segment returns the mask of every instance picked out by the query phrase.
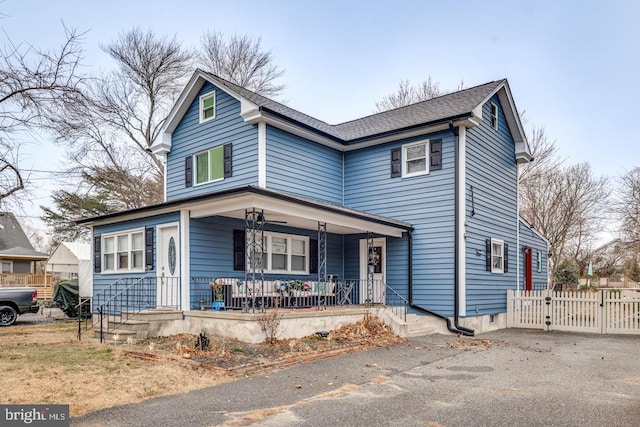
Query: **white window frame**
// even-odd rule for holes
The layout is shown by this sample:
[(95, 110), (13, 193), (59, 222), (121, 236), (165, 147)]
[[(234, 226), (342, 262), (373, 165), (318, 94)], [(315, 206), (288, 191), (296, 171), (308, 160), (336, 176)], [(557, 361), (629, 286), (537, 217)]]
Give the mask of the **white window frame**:
[[(199, 97), (199, 123), (204, 123), (209, 121), (215, 119), (216, 115), (216, 95), (215, 91), (214, 91), (204, 94)], [(205, 117), (205, 113), (204, 102), (213, 97), (213, 105), (211, 108), (213, 109), (213, 113), (211, 117)]]
[[(194, 186), (204, 185), (209, 183), (216, 182), (224, 180), (224, 145), (220, 145), (194, 154), (192, 163), (194, 166), (192, 167), (193, 173), (192, 181)], [(211, 155), (210, 153), (214, 150), (222, 150), (222, 176), (212, 180), (210, 174), (211, 170)], [(198, 166), (197, 157), (204, 154), (208, 155), (207, 156), (207, 180), (202, 182), (198, 182)]]
[[(504, 273), (504, 241), (491, 238), (491, 273), (496, 273), (500, 274)], [(495, 257), (499, 257), (500, 260), (499, 267), (496, 268)], [(495, 249), (494, 245), (499, 245), (499, 254), (493, 251)]]
[(536, 260), (537, 264), (537, 272), (542, 272), (542, 255), (540, 250), (536, 250), (536, 254), (537, 258)]
[(498, 125), (499, 119), (498, 121), (499, 111), (498, 106), (496, 103), (492, 102), (490, 104), (490, 121), (491, 125), (494, 129), (498, 130)]
[[(103, 234), (101, 238), (101, 273), (106, 274), (131, 273), (145, 272), (145, 228), (137, 228), (135, 229), (125, 230), (117, 232)], [(118, 239), (125, 236), (127, 240), (127, 268), (119, 267), (118, 254), (126, 251), (118, 251)], [(133, 252), (140, 252), (141, 266), (137, 268), (132, 268), (132, 262), (134, 258)], [(141, 234), (141, 248), (133, 250), (133, 235)], [(113, 255), (113, 269), (107, 269), (105, 259), (106, 255)], [(113, 252), (107, 252), (105, 248), (107, 239), (113, 239)]]
[[(11, 260), (2, 260), (1, 262), (0, 269), (1, 267), (0, 273), (8, 274), (13, 273), (13, 261)], [(5, 263), (9, 265), (9, 271), (6, 272), (4, 271), (4, 267)]]
[[(411, 177), (425, 175), (429, 173), (430, 157), (430, 148), (429, 139), (406, 144), (402, 145), (402, 152), (401, 156), (402, 160), (402, 177)], [(417, 159), (408, 159), (408, 150), (411, 148), (424, 145), (425, 153), (425, 169), (420, 171), (414, 172), (408, 172), (408, 162)]]
[[(264, 272), (270, 274), (304, 275), (309, 275), (310, 253), (310, 239), (308, 236), (271, 232), (264, 232), (263, 254), (266, 254), (266, 262), (264, 266)], [(273, 256), (274, 254), (272, 244), (274, 237), (286, 239), (286, 269), (273, 269)], [(292, 270), (292, 257), (298, 255), (292, 253), (292, 241), (294, 240), (303, 241), (304, 245), (305, 266), (303, 270)], [(247, 256), (247, 265), (250, 266), (251, 262), (248, 253)]]

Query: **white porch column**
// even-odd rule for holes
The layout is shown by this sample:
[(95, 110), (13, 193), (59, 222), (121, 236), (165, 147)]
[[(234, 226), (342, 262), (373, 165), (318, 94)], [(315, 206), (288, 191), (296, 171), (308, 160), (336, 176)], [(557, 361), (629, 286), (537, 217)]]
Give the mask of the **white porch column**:
[(181, 270), (180, 276), (181, 294), (181, 310), (190, 310), (190, 235), (190, 211), (186, 209), (182, 209), (180, 212), (180, 225), (179, 232), (180, 236)]

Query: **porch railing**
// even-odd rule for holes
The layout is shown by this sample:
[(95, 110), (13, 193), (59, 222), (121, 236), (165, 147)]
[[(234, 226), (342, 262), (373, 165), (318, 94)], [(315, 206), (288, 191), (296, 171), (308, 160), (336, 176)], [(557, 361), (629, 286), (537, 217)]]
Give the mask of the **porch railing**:
[(102, 343), (105, 333), (109, 333), (125, 322), (144, 310), (155, 308), (165, 308), (180, 309), (180, 278), (172, 278), (149, 276), (144, 277), (131, 277), (119, 279), (95, 294), (92, 298), (81, 300), (77, 307), (79, 313), (87, 312), (87, 306), (93, 307), (92, 313), (97, 315), (92, 317), (78, 316), (78, 340), (87, 331), (95, 327), (100, 326), (100, 339)]
[(0, 287), (34, 287), (38, 292), (38, 296), (39, 300), (51, 300), (53, 296), (53, 277), (49, 274), (26, 274), (4, 273), (0, 273)]
[(39, 286), (52, 285), (53, 276), (49, 274), (26, 274), (4, 273), (0, 273), (0, 286), (6, 287), (11, 286), (29, 286), (27, 287)]
[(392, 310), (394, 314), (406, 320), (408, 302), (396, 291), (381, 281), (375, 281), (371, 289), (372, 295), (366, 295), (367, 288), (367, 280), (353, 279), (329, 281), (320, 281), (285, 278), (271, 278), (260, 281), (247, 281), (237, 278), (221, 278), (194, 276), (191, 280), (191, 293), (190, 310), (239, 310), (253, 312), (275, 307), (287, 309), (314, 308), (320, 310), (328, 307), (356, 305), (383, 305)]

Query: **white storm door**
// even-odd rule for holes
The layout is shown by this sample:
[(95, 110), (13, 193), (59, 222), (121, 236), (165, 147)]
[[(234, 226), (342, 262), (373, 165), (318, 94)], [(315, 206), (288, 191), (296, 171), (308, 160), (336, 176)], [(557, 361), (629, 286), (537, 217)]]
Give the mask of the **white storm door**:
[[(385, 286), (386, 264), (386, 238), (377, 238), (373, 239), (372, 258), (372, 264), (369, 266), (369, 261), (367, 239), (360, 239), (360, 304), (366, 303), (370, 298), (373, 303), (384, 304), (386, 287)], [(368, 278), (369, 268), (373, 273), (373, 286), (371, 290), (368, 289)]]
[(180, 309), (180, 245), (177, 223), (170, 225), (162, 225), (157, 227), (158, 232), (157, 237), (156, 255), (157, 263), (157, 306)]

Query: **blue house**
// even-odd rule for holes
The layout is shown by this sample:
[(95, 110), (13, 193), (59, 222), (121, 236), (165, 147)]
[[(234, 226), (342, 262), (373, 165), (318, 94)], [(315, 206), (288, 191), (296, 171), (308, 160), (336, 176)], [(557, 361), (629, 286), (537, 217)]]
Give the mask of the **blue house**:
[[(79, 221), (92, 229), (94, 266), (94, 308), (127, 289), (146, 298), (139, 306), (171, 307), (186, 313), (212, 307), (230, 312), (248, 312), (273, 307), (322, 308), (359, 305), (402, 306), (411, 312), (443, 318), (451, 331), (469, 334), (506, 325), (506, 290), (526, 288), (528, 282), (546, 280), (546, 241), (518, 218), (518, 164), (533, 160), (507, 80), (495, 81), (397, 109), (335, 125), (331, 125), (197, 69), (176, 103), (151, 150), (165, 159), (165, 201), (161, 204)], [(535, 277), (524, 273), (525, 248), (535, 248)]]

